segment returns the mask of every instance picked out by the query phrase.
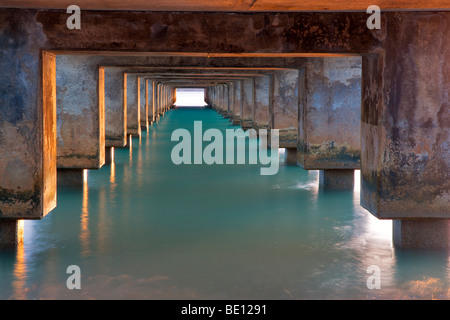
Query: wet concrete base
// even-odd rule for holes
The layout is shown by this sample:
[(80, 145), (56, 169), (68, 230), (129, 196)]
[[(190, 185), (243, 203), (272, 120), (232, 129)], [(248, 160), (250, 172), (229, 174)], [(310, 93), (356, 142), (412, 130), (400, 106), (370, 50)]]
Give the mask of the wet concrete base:
[(320, 170), (320, 187), (325, 189), (336, 190), (352, 190), (354, 186), (354, 169), (347, 170), (349, 169), (334, 169), (332, 170)]
[(58, 188), (80, 188), (83, 186), (84, 176), (84, 169), (58, 169), (57, 172), (57, 184)]
[(297, 148), (286, 148), (286, 164), (291, 165), (297, 165)]
[(22, 225), (23, 221), (19, 220), (11, 219), (0, 219), (0, 249), (15, 249), (22, 240), (23, 242), (23, 229)]
[(420, 218), (417, 219), (393, 220), (393, 242), (395, 247), (405, 249), (447, 249), (450, 247), (449, 243), (450, 227), (450, 219), (424, 219)]

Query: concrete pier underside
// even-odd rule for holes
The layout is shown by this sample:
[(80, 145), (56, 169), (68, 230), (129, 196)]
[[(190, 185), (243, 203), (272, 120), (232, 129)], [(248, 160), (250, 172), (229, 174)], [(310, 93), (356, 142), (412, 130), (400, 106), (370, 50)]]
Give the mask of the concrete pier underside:
[[(125, 65), (133, 63), (133, 59), (142, 59), (140, 65), (154, 66), (239, 67), (286, 67), (298, 70), (298, 162), (307, 168), (326, 169), (352, 169), (361, 167), (361, 204), (379, 219), (395, 219), (394, 244), (403, 247), (420, 247), (414, 239), (419, 232), (409, 230), (423, 230), (424, 236), (417, 241), (425, 246), (436, 246), (426, 240), (431, 231), (444, 226), (446, 219), (450, 218), (450, 110), (448, 101), (450, 84), (450, 37), (450, 12), (383, 12), (382, 30), (368, 30), (366, 26), (367, 15), (363, 12), (257, 13), (253, 14), (89, 11), (83, 12), (83, 29), (70, 31), (66, 26), (67, 13), (63, 10), (0, 9), (1, 59), (0, 91), (3, 105), (0, 111), (0, 218), (15, 219), (40, 219), (56, 206), (56, 167), (100, 168), (104, 161), (105, 144), (104, 109), (104, 68), (84, 69), (82, 64), (64, 63), (67, 56), (77, 51), (82, 52), (78, 59), (101, 59), (95, 55), (121, 54)], [(312, 140), (309, 114), (320, 112), (315, 121), (334, 122), (336, 118), (323, 116), (319, 108), (310, 103), (308, 97), (315, 97), (309, 83), (322, 83), (324, 88), (340, 87), (343, 91), (358, 88), (355, 60), (350, 57), (339, 57), (351, 64), (336, 66), (331, 54), (360, 56), (361, 120), (354, 123), (360, 126), (360, 150), (358, 158), (357, 138), (352, 128), (329, 139)], [(252, 100), (244, 92), (240, 121), (246, 121), (244, 107), (250, 101), (254, 101), (251, 120), (254, 128), (276, 127), (279, 114), (274, 98), (277, 92), (271, 84), (277, 82), (272, 76), (252, 77), (254, 92)], [(127, 134), (140, 134), (139, 76), (127, 76), (125, 98), (127, 102)], [(162, 114), (171, 104), (170, 89), (159, 83), (156, 87), (158, 102), (157, 113)], [(230, 84), (219, 85), (218, 109), (228, 115), (230, 108)], [(333, 168), (316, 166), (323, 150), (327, 157), (331, 150), (339, 155), (340, 167)], [(91, 93), (70, 98), (71, 78), (75, 73), (82, 91)], [(437, 247), (448, 247), (445, 231), (434, 233), (433, 240)], [(335, 71), (341, 69), (349, 76), (344, 80), (332, 80)], [(75, 131), (77, 117), (84, 120), (84, 126)], [(89, 129), (97, 135), (93, 141), (83, 129)], [(71, 148), (70, 143), (82, 141), (82, 145)], [(322, 104), (321, 107), (334, 108), (333, 104)], [(414, 219), (426, 219), (426, 223), (418, 222)], [(145, 36), (152, 41), (141, 41)]]

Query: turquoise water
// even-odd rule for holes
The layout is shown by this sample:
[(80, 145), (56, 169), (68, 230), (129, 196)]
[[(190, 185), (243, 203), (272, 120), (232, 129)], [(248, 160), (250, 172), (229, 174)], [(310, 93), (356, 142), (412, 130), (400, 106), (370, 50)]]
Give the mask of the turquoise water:
[[(378, 220), (359, 205), (359, 182), (353, 191), (329, 191), (319, 188), (317, 171), (306, 171), (296, 166), (281, 164), (278, 173), (272, 176), (260, 176), (261, 165), (174, 165), (171, 160), (171, 150), (178, 142), (171, 142), (171, 133), (178, 128), (192, 129), (194, 120), (203, 121), (203, 128), (233, 129), (237, 127), (210, 109), (179, 109), (172, 110), (140, 138), (132, 138), (132, 148), (116, 149), (114, 163), (97, 170), (88, 170), (84, 188), (58, 190), (58, 207), (41, 221), (24, 221), (24, 242), (17, 252), (0, 252), (0, 299), (326, 299), (359, 299), (448, 298), (449, 258), (446, 252), (414, 251), (400, 251), (393, 248), (391, 238), (392, 222)], [(81, 290), (68, 290), (66, 268), (77, 264), (81, 270)], [(368, 277), (367, 268), (375, 264), (381, 269), (381, 289), (368, 290), (366, 283)], [(285, 155), (280, 151), (281, 162)]]

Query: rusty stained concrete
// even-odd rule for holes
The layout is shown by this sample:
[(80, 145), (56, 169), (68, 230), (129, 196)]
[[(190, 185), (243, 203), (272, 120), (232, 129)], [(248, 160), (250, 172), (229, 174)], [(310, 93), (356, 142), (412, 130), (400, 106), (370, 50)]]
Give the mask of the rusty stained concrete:
[(127, 76), (122, 70), (114, 68), (105, 68), (105, 147), (124, 147), (127, 142), (127, 107), (126, 103), (127, 81)]
[(104, 163), (105, 136), (104, 103), (102, 85), (104, 81), (102, 77), (103, 70), (90, 61), (91, 57), (78, 55), (61, 55), (56, 57), (57, 116), (57, 167), (63, 169), (99, 169)]
[(326, 169), (360, 169), (361, 144), (360, 139), (361, 99), (361, 57), (346, 57), (344, 58), (309, 58), (304, 65), (304, 71), (300, 73), (299, 84), (301, 95), (299, 109), (298, 162), (305, 169), (311, 170)]
[(450, 218), (450, 67), (450, 13), (426, 13), (408, 14), (394, 13), (389, 16), (388, 32), (383, 35), (383, 56), (369, 55), (363, 57), (362, 116), (361, 128), (362, 150), (362, 183), (361, 204), (377, 217), (389, 219), (418, 218)]

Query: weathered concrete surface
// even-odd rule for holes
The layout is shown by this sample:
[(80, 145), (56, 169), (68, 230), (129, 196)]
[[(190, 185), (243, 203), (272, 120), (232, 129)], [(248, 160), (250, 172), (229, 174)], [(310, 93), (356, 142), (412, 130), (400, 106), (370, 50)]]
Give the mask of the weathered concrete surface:
[(256, 129), (265, 129), (269, 128), (269, 110), (271, 102), (270, 100), (271, 96), (271, 82), (270, 77), (266, 76), (260, 77), (255, 77), (255, 104), (253, 118), (253, 127)]
[(58, 188), (80, 188), (83, 186), (84, 178), (84, 169), (59, 169), (58, 167), (57, 176), (57, 182)]
[(57, 168), (99, 169), (104, 163), (105, 137), (104, 82), (104, 69), (91, 61), (91, 57), (78, 55), (56, 56), (57, 115)]
[(299, 117), (298, 156), (299, 164), (305, 169), (313, 170), (322, 169), (360, 169), (360, 158), (361, 80), (361, 57), (346, 57), (344, 58), (308, 58), (303, 65), (306, 73), (299, 72), (300, 90), (302, 96), (300, 100), (299, 111), (301, 116)]
[(350, 169), (338, 169), (336, 170), (320, 170), (319, 176), (319, 180), (320, 186), (325, 189), (342, 190), (352, 190), (354, 186), (354, 170)]
[(254, 88), (255, 82), (254, 78), (248, 78), (243, 80), (243, 86), (242, 84), (243, 89), (242, 94), (242, 108), (241, 121), (241, 125), (244, 130), (252, 127), (253, 111), (255, 100), (255, 92)]
[(122, 147), (126, 145), (127, 139), (127, 119), (126, 90), (127, 76), (120, 70), (113, 68), (105, 68), (105, 147)]
[(269, 129), (279, 129), (279, 148), (297, 148), (297, 136), (299, 100), (298, 99), (298, 70), (282, 70), (273, 72), (273, 103), (269, 112)]
[(395, 247), (406, 249), (448, 249), (450, 246), (450, 219), (408, 219), (404, 220), (393, 220), (393, 242)]
[(366, 24), (367, 16), (366, 12), (338, 13), (255, 13), (251, 15), (231, 13), (197, 13), (145, 12), (83, 11), (83, 27), (79, 30), (71, 30), (66, 27), (67, 14), (65, 10), (48, 11), (3, 9), (7, 14), (9, 20), (19, 21), (20, 16), (35, 22), (36, 27), (40, 26), (48, 39), (43, 49), (83, 49), (104, 51), (109, 50), (117, 50), (145, 52), (203, 52), (208, 53), (223, 52), (227, 53), (280, 52), (315, 52), (362, 53), (370, 51), (377, 42), (368, 31)]
[(362, 185), (361, 204), (379, 218), (396, 219), (416, 217), (429, 218), (450, 217), (450, 70), (450, 13), (436, 13), (411, 14), (393, 13), (388, 16), (387, 32), (379, 34), (383, 42), (384, 54), (379, 56), (373, 55), (363, 57), (362, 116)]
[(0, 219), (0, 249), (4, 250), (5, 249), (15, 249), (23, 240), (23, 221), (11, 219)]
[(127, 108), (127, 133), (130, 135), (141, 135), (140, 114), (140, 77), (134, 74), (128, 73), (126, 74), (127, 84), (126, 98)]

